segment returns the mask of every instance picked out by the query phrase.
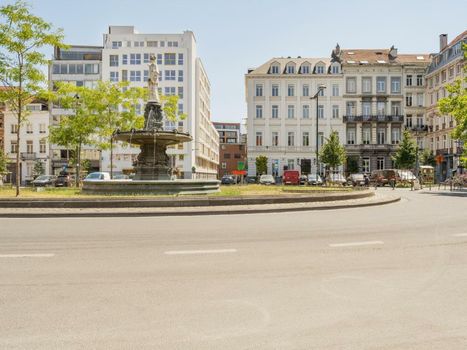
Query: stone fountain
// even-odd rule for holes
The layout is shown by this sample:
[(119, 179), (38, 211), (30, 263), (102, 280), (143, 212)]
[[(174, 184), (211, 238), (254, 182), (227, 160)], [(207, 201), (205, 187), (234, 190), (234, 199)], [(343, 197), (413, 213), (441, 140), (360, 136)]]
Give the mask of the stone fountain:
[(114, 133), (114, 139), (135, 145), (139, 145), (141, 151), (137, 158), (135, 165), (135, 177), (131, 180), (83, 181), (83, 191), (89, 193), (138, 193), (161, 194), (201, 194), (219, 191), (219, 180), (205, 180), (173, 179), (173, 170), (170, 165), (170, 159), (166, 152), (168, 146), (191, 141), (192, 137), (188, 133), (178, 132), (176, 129), (169, 131), (163, 129), (163, 113), (157, 87), (159, 74), (154, 54), (150, 56), (148, 90), (148, 100), (146, 104), (144, 114), (145, 121), (143, 130), (134, 130), (122, 132), (118, 130)]

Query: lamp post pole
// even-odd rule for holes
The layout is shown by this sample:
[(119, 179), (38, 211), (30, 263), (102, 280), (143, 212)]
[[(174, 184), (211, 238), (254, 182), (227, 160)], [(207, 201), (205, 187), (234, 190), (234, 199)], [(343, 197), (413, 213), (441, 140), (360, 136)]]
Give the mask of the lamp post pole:
[(318, 90), (314, 96), (309, 99), (316, 99), (316, 150), (315, 148), (316, 156), (316, 181), (318, 181), (319, 169), (319, 142), (318, 138), (319, 134), (319, 126), (318, 128), (319, 117), (318, 113), (319, 109), (319, 94), (326, 88), (324, 85), (320, 85), (319, 87), (318, 85)]

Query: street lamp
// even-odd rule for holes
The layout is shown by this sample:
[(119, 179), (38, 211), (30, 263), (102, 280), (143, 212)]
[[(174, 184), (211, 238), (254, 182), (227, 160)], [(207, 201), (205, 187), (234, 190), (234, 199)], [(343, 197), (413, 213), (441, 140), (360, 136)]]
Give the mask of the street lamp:
[(316, 99), (316, 179), (318, 179), (319, 171), (319, 149), (318, 130), (318, 124), (319, 118), (318, 114), (319, 100), (319, 94), (327, 87), (323, 85), (318, 85), (318, 90), (315, 95), (310, 98), (311, 99)]

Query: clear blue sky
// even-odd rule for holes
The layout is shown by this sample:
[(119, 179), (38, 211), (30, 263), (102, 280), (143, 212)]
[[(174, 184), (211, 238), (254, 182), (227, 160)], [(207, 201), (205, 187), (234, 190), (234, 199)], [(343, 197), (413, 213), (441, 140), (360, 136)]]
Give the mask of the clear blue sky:
[(166, 1), (148, 0), (30, 0), (34, 12), (65, 30), (67, 44), (102, 44), (102, 34), (106, 32), (108, 25), (134, 25), (139, 32), (156, 33), (181, 32), (188, 29), (194, 31), (197, 41), (199, 54), (203, 61), (212, 85), (212, 119), (223, 121), (240, 121), (246, 114), (244, 75), (249, 67), (255, 67), (275, 56), (329, 56), (337, 41), (344, 48), (388, 48), (394, 44), (401, 53), (429, 53), (438, 51), (439, 33), (447, 33), (449, 41), (467, 28), (467, 0), (394, 0), (390, 1), (374, 0), (337, 0), (331, 1), (295, 0), (170, 0)]

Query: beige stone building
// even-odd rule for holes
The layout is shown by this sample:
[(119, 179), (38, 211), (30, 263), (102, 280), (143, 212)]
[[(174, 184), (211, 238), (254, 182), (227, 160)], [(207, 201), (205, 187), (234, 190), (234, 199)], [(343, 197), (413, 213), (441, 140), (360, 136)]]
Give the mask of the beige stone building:
[(447, 34), (440, 34), (440, 48), (439, 53), (432, 55), (432, 61), (427, 70), (426, 76), (427, 84), (426, 93), (425, 97), (427, 101), (427, 115), (428, 133), (425, 141), (434, 154), (440, 155), (441, 163), (437, 166), (436, 173), (437, 179), (442, 181), (451, 176), (453, 170), (457, 169), (459, 162), (459, 157), (462, 152), (462, 144), (457, 140), (452, 139), (451, 134), (456, 124), (455, 120), (452, 116), (446, 115), (440, 115), (437, 106), (438, 100), (447, 96), (446, 84), (451, 84), (457, 79), (464, 79), (464, 74), (463, 67), (465, 63), (462, 48), (462, 43), (467, 41), (467, 30), (448, 43)]

